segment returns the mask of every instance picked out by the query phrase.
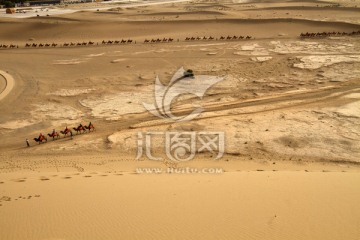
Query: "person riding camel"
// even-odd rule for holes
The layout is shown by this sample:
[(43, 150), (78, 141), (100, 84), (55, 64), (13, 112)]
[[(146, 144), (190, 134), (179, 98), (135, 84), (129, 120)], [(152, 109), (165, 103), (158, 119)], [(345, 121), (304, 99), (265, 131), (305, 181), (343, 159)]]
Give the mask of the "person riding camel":
[(41, 132), (38, 139), (41, 140), (42, 140), (44, 136), (43, 136)]
[(56, 132), (54, 128), (51, 135), (54, 136), (56, 135)]
[(64, 131), (66, 133), (70, 130), (68, 128), (67, 125)]

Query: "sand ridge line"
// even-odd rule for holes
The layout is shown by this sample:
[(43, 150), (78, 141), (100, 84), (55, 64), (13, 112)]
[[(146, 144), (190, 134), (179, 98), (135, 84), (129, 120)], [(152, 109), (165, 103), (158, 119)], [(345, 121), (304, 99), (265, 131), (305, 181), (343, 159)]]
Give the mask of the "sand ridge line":
[(0, 93), (0, 102), (3, 99), (10, 93), (14, 86), (14, 80), (12, 76), (4, 71), (0, 70), (0, 75), (5, 79), (6, 85), (5, 89)]

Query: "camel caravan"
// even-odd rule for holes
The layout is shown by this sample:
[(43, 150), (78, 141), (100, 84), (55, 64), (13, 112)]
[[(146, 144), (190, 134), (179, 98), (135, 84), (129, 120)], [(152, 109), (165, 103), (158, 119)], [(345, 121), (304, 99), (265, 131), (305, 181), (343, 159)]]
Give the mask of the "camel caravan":
[[(54, 43), (25, 43), (24, 48), (44, 48), (67, 47), (79, 47), (83, 46), (106, 45), (129, 44), (137, 44), (136, 40), (130, 39), (123, 39), (119, 40), (103, 40), (99, 42), (90, 41), (76, 42)], [(251, 36), (229, 36), (225, 37), (225, 36), (216, 37), (211, 36), (207, 37), (205, 36), (201, 37), (186, 37), (183, 41), (189, 41), (212, 40), (243, 40), (255, 39)], [(149, 39), (145, 39), (143, 42), (144, 44), (149, 43), (169, 43), (174, 42), (174, 38), (168, 37), (169, 38), (164, 37), (164, 38)], [(15, 45), (11, 44), (10, 45), (0, 44), (0, 48), (19, 48), (19, 45)], [(180, 42), (180, 39), (177, 39), (177, 42)]]
[[(84, 46), (105, 45), (130, 44), (137, 44), (136, 40), (130, 39), (123, 39), (119, 40), (103, 40), (100, 42), (89, 41), (77, 42), (54, 43), (25, 43), (24, 48), (44, 48), (67, 47), (80, 47)], [(251, 40), (256, 39), (252, 36), (248, 35), (244, 36), (240, 35), (239, 36), (235, 35), (233, 36), (227, 35), (229, 36), (222, 36), (218, 37), (210, 36), (197, 36), (185, 37), (184, 42), (193, 41), (218, 41)], [(300, 38), (316, 38), (334, 36), (355, 36), (360, 35), (360, 29), (359, 31), (345, 32), (324, 32), (310, 33), (308, 32), (300, 34)], [(162, 38), (150, 39), (146, 39), (142, 42), (145, 44), (158, 43), (170, 43), (174, 41), (174, 38), (167, 38)], [(19, 45), (9, 44), (0, 44), (0, 49), (8, 49), (19, 48)], [(180, 39), (177, 39), (177, 42), (180, 42)]]
[(336, 31), (330, 32), (323, 32), (311, 33), (307, 32), (305, 33), (301, 33), (300, 36), (302, 38), (314, 38), (336, 36), (351, 36), (360, 35), (360, 30), (356, 31), (348, 32), (334, 32)]
[[(36, 138), (34, 138), (34, 141), (40, 144), (43, 143), (47, 142), (48, 138), (48, 137), (53, 139), (54, 140), (61, 138), (61, 135), (64, 135), (64, 138), (68, 136), (71, 136), (69, 137), (73, 138), (73, 131), (74, 131), (77, 133), (75, 134), (80, 134), (88, 132), (95, 131), (95, 127), (94, 126), (91, 122), (87, 125), (78, 124), (80, 125), (76, 127), (71, 128), (74, 130), (72, 131), (72, 130), (67, 127), (63, 130), (59, 132), (55, 131), (55, 129), (50, 133), (47, 134), (47, 136), (40, 133), (40, 135)], [(26, 140), (27, 146), (30, 147), (30, 144), (27, 138)]]

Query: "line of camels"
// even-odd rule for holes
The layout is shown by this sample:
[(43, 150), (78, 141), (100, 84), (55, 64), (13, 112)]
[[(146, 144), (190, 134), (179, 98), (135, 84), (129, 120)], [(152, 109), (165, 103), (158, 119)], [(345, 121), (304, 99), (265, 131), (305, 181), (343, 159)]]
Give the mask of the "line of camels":
[[(59, 43), (25, 43), (24, 48), (41, 48), (70, 47), (74, 47), (100, 45), (105, 45), (128, 44), (137, 44), (136, 40), (130, 39), (123, 39), (119, 40), (103, 40), (100, 42), (89, 41), (87, 42), (66, 42), (61, 44)], [(239, 36), (235, 35), (233, 36), (227, 35), (229, 36), (212, 37), (214, 36), (197, 36), (185, 37), (184, 42), (193, 41), (208, 41), (215, 40), (213, 41), (224, 40), (250, 40), (255, 38), (249, 35), (244, 36), (240, 35)], [(318, 32), (314, 33), (310, 32), (302, 33), (300, 34), (300, 38), (313, 38), (318, 37), (341, 36), (351, 36), (360, 35), (360, 29), (359, 31), (345, 32)], [(142, 42), (145, 44), (150, 43), (170, 43), (174, 41), (174, 38), (167, 38), (162, 38), (150, 39), (146, 39)], [(11, 44), (0, 44), (0, 49), (10, 49), (19, 48), (19, 45)], [(177, 42), (180, 42), (180, 39), (177, 39)]]
[(301, 33), (300, 36), (302, 38), (310, 38), (321, 37), (338, 36), (351, 36), (360, 35), (360, 30), (356, 31), (348, 32), (334, 32), (336, 31), (330, 32), (321, 32), (311, 33), (307, 32), (305, 33)]
[[(74, 47), (100, 45), (105, 45), (128, 44), (137, 44), (136, 40), (130, 39), (122, 39), (120, 40), (102, 40), (101, 42), (87, 41), (89, 42), (82, 41), (84, 42), (66, 42), (61, 44), (59, 43), (25, 43), (24, 48), (44, 48), (67, 47)], [(183, 40), (186, 41), (215, 40), (247, 40), (254, 39), (253, 37), (248, 35), (247, 36), (243, 36), (225, 36), (215, 37), (211, 36), (207, 37), (208, 36), (198, 37), (200, 36), (194, 37), (187, 37)], [(167, 38), (163, 38), (151, 39), (145, 39), (142, 43), (170, 43), (174, 41), (174, 38)], [(9, 44), (0, 44), (0, 48), (19, 48), (19, 45)], [(177, 39), (177, 42), (180, 42), (180, 39)]]
[[(48, 133), (47, 135), (51, 138), (53, 138), (53, 140), (61, 138), (60, 132), (63, 136), (64, 134), (64, 138), (68, 136), (68, 135), (72, 137), (73, 135), (73, 134), (72, 130), (67, 127), (62, 131), (56, 133), (55, 128), (52, 133)], [(95, 127), (94, 126), (91, 122), (87, 125), (78, 124), (80, 125), (76, 127), (73, 127), (73, 129), (76, 133), (77, 134), (81, 134), (87, 132), (95, 131)], [(34, 137), (34, 141), (40, 144), (46, 142), (47, 142), (47, 136), (40, 133), (39, 137), (35, 138)], [(29, 147), (29, 142), (28, 145)]]

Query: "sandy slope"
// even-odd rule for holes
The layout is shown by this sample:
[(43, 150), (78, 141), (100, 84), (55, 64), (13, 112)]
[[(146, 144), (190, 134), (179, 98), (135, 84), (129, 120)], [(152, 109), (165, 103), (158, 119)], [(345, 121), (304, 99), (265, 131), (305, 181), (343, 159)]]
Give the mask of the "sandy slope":
[[(358, 239), (360, 213), (357, 206), (359, 200), (360, 118), (360, 36), (339, 36), (327, 38), (299, 39), (300, 32), (332, 31), (349, 32), (359, 30), (359, 11), (353, 2), (341, 1), (340, 6), (328, 2), (232, 1), (196, 1), (192, 2), (122, 9), (117, 6), (110, 10), (88, 11), (99, 5), (76, 5), (78, 12), (56, 16), (22, 19), (0, 18), (0, 44), (19, 44), (19, 49), (0, 49), (0, 69), (17, 83), (0, 102), (0, 239), (311, 239)], [(215, 153), (200, 152), (193, 161), (177, 164), (168, 160), (152, 161), (144, 157), (136, 161), (138, 133), (148, 131), (223, 131), (226, 137), (224, 156), (218, 161), (213, 160)], [(145, 111), (143, 103), (154, 103), (154, 83), (157, 75), (165, 86), (180, 67), (193, 69), (196, 74), (224, 78), (207, 91), (203, 99), (183, 95), (172, 103), (174, 114), (185, 115), (200, 105), (206, 110), (193, 121), (180, 123), (160, 119)], [(68, 137), (38, 145), (32, 139), (38, 135), (92, 121), (97, 128), (94, 132)], [(223, 174), (139, 174), (139, 168), (165, 168), (170, 166), (178, 168), (220, 168)], [(25, 43), (56, 43), (94, 41), (94, 46), (33, 48), (24, 48)], [(162, 139), (153, 141), (152, 154), (166, 158)], [(123, 38), (137, 40), (136, 44), (103, 45), (101, 40), (119, 40)], [(256, 39), (227, 41), (218, 38), (230, 35), (251, 35)], [(173, 43), (143, 43), (144, 39), (174, 37)], [(185, 41), (185, 37), (215, 36), (215, 40)], [(0, 78), (0, 92), (5, 86), (5, 80)], [(29, 139), (31, 147), (26, 148), (25, 139)]]
[(1, 186), (1, 215), (0, 224), (3, 229), (0, 233), (1, 239), (122, 239), (126, 238), (137, 239), (270, 239), (357, 239), (359, 235), (359, 215), (358, 200), (360, 196), (359, 187), (360, 177), (358, 173), (322, 173), (286, 172), (229, 172), (218, 176), (200, 175), (133, 175), (125, 173), (107, 173), (103, 174), (96, 172), (79, 174), (65, 173), (29, 174), (23, 183), (15, 181), (22, 175), (16, 174), (6, 174), (7, 178), (12, 179)]

